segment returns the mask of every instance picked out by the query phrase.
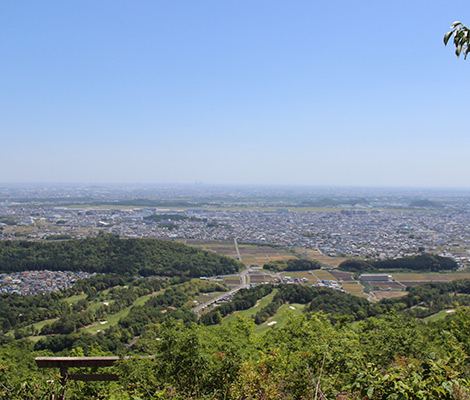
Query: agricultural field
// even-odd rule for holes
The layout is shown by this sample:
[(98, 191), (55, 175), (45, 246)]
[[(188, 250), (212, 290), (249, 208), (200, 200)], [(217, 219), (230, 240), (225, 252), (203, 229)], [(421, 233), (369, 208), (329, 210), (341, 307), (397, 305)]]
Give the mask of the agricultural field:
[(332, 280), (336, 281), (337, 280), (335, 276), (332, 275), (329, 271), (325, 270), (314, 270), (313, 273), (320, 281), (324, 280), (328, 280), (328, 281)]
[(380, 289), (378, 290), (405, 290), (407, 286), (399, 282), (389, 281), (391, 282), (370, 282), (370, 286), (375, 288), (376, 287)]
[(338, 281), (340, 280), (348, 282), (355, 281), (354, 276), (354, 274), (350, 272), (346, 272), (337, 270), (332, 270), (331, 273)]
[(308, 259), (313, 261), (317, 261), (327, 266), (335, 267), (336, 268), (344, 261), (348, 259), (344, 257), (330, 257), (322, 254), (316, 250), (311, 249), (295, 248), (295, 252), (300, 255)]
[(248, 279), (248, 283), (254, 283), (258, 284), (259, 283), (268, 282), (270, 283), (274, 281), (274, 277), (271, 276), (267, 274), (261, 273), (259, 274), (249, 274), (247, 275)]
[(239, 276), (235, 276), (227, 276), (223, 277), (223, 283), (228, 287), (232, 288), (238, 286), (241, 284)]
[(228, 256), (233, 258), (237, 258), (237, 254), (234, 242), (232, 241), (214, 241), (191, 239), (186, 239), (183, 243), (189, 246), (197, 248), (203, 250), (214, 252), (218, 254)]
[(312, 282), (313, 283), (318, 282), (321, 280), (315, 275), (309, 271), (285, 271), (279, 274), (283, 276), (288, 276), (294, 278), (305, 278)]
[(296, 258), (294, 255), (283, 249), (273, 247), (265, 246), (261, 246), (245, 244), (239, 244), (239, 249), (242, 260), (243, 263), (248, 266), (253, 264), (257, 264), (262, 268), (264, 264), (270, 261), (274, 261), (285, 260)]
[[(256, 264), (261, 267), (266, 263), (270, 261), (284, 260), (296, 258), (294, 255), (283, 249), (266, 246), (260, 246), (248, 244), (239, 244), (238, 245), (242, 261), (247, 266)], [(188, 239), (181, 242), (189, 246), (204, 250), (213, 252), (234, 258), (238, 257), (235, 246), (234, 241), (216, 241), (204, 240)]]
[(344, 290), (352, 295), (363, 297), (362, 296), (364, 287), (359, 283), (342, 283), (342, 286), (343, 290)]
[(417, 284), (429, 282), (436, 282), (451, 281), (459, 279), (466, 279), (470, 278), (470, 271), (465, 271), (463, 272), (437, 273), (391, 273), (392, 276), (395, 280), (400, 282), (407, 286), (416, 286)]

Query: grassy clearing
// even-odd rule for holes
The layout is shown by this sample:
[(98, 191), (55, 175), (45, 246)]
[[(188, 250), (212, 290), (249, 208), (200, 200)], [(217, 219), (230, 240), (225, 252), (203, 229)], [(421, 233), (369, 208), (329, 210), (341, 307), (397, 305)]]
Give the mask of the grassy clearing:
[[(80, 329), (83, 331), (90, 333), (96, 333), (101, 330), (104, 330), (108, 328), (117, 324), (121, 318), (125, 318), (129, 314), (130, 310), (133, 306), (141, 306), (145, 304), (150, 298), (157, 295), (162, 291), (139, 297), (132, 305), (114, 314), (106, 315), (105, 320), (96, 322), (92, 325), (88, 327)], [(98, 302), (98, 306), (102, 304), (102, 302)]]
[(132, 306), (130, 306), (121, 311), (117, 313), (105, 316), (106, 320), (96, 322), (92, 325), (88, 327), (80, 329), (83, 331), (90, 333), (96, 333), (101, 330), (104, 330), (118, 323), (120, 319), (126, 317), (129, 313)]
[(76, 304), (79, 300), (86, 299), (87, 295), (86, 294), (82, 294), (80, 295), (76, 295), (64, 298), (63, 300), (70, 304)]
[(32, 324), (32, 325), (34, 329), (39, 331), (45, 326), (48, 324), (52, 323), (58, 320), (60, 318), (52, 318), (54, 319), (49, 319), (45, 320), (35, 323)]
[(446, 310), (442, 310), (439, 312), (423, 319), (426, 322), (435, 322), (444, 319), (448, 316), (453, 314), (455, 311), (455, 309), (448, 309)]
[(43, 335), (39, 335), (37, 336), (29, 336), (28, 339), (35, 343), (40, 340), (43, 339), (44, 339), (48, 336)]
[[(302, 313), (306, 305), (294, 303), (295, 304), (285, 304), (281, 306), (276, 314), (267, 321), (260, 325), (255, 328), (254, 333), (258, 334), (262, 334), (271, 329), (278, 329), (283, 327), (287, 322), (289, 317), (293, 315), (298, 315)], [(268, 324), (276, 321), (276, 324), (268, 325)]]
[(270, 294), (260, 299), (256, 305), (246, 310), (241, 310), (231, 314), (227, 316), (222, 320), (222, 324), (225, 324), (236, 319), (238, 315), (239, 316), (243, 316), (249, 318), (253, 316), (264, 307), (270, 303), (278, 290), (274, 289)]

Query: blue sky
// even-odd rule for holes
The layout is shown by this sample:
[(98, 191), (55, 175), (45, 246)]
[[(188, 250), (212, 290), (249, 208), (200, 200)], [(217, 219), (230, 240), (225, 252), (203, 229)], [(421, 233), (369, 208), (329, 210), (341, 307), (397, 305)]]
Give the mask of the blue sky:
[(470, 91), (470, 60), (457, 59), (452, 48), (443, 46), (442, 37), (456, 19), (470, 25), (470, 2), (466, 1), (401, 0), (391, 1), (215, 1), (44, 1), (0, 1), (0, 137), (1, 141), (0, 182), (88, 182), (221, 183), (372, 186), (470, 187), (470, 139), (468, 95)]

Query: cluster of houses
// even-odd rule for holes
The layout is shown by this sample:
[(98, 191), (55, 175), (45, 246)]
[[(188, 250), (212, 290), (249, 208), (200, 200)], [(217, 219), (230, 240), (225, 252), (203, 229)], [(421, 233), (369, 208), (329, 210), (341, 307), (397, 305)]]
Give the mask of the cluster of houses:
[(57, 271), (40, 270), (42, 271), (25, 271), (20, 273), (4, 274), (0, 274), (0, 293), (16, 293), (22, 295), (30, 295), (43, 294), (70, 288), (77, 280), (87, 278), (96, 275), (83, 272)]
[[(15, 218), (18, 225), (25, 225), (29, 227), (28, 239), (78, 238), (96, 235), (100, 230), (125, 237), (148, 238), (178, 238), (208, 240), (232, 240), (236, 237), (239, 241), (260, 244), (269, 244), (290, 248), (294, 247), (316, 249), (329, 256), (339, 256), (368, 257), (384, 259), (416, 254), (423, 250), (434, 251), (453, 258), (462, 265), (470, 262), (467, 245), (470, 241), (470, 213), (454, 211), (428, 212), (372, 211), (342, 212), (294, 212), (286, 210), (268, 211), (240, 211), (189, 209), (178, 211), (154, 208), (124, 209), (100, 209), (92, 210), (54, 207), (8, 208), (8, 218)], [(6, 228), (0, 231), (0, 239), (19, 239), (13, 228), (9, 230), (0, 218), (0, 224)], [(146, 217), (159, 214), (163, 218), (154, 222)]]

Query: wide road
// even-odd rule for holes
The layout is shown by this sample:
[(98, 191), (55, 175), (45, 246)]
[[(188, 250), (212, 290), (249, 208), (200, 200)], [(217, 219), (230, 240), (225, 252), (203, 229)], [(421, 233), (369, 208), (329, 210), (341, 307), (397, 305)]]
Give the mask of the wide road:
[(247, 284), (247, 275), (250, 269), (246, 269), (238, 275), (240, 279), (240, 286), (238, 286), (206, 302), (200, 304), (191, 309), (200, 317), (200, 311), (205, 308), (215, 303), (228, 297), (232, 296), (241, 289), (246, 288), (250, 285)]

